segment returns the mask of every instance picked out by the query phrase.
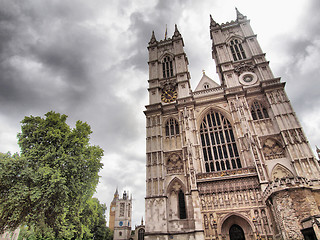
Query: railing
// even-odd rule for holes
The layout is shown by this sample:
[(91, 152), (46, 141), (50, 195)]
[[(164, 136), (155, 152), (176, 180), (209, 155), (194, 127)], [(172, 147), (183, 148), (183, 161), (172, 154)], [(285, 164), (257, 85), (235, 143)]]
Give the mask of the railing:
[(256, 174), (257, 173), (255, 167), (246, 167), (248, 168), (244, 168), (229, 170), (215, 172), (201, 173), (197, 174), (197, 180), (205, 179), (210, 178), (218, 178), (230, 176), (237, 175), (254, 174)]

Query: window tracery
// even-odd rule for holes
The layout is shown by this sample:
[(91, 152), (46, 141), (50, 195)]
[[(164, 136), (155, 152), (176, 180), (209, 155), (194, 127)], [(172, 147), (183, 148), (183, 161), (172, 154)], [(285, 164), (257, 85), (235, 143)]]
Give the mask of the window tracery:
[(252, 105), (251, 106), (251, 113), (253, 120), (255, 120), (269, 118), (268, 112), (266, 108), (259, 102), (258, 101), (254, 101)]
[(235, 39), (230, 41), (230, 48), (234, 61), (243, 60), (241, 59), (246, 59), (246, 55), (243, 48), (241, 42), (237, 39)]
[(170, 119), (166, 122), (165, 129), (166, 135), (167, 137), (171, 137), (177, 135), (179, 135), (180, 131), (179, 133), (179, 126), (178, 121), (172, 118)]
[(284, 150), (282, 146), (276, 141), (272, 139), (267, 139), (264, 144), (263, 147), (263, 153), (265, 157), (266, 160), (274, 159), (278, 158), (282, 158), (285, 157)]
[(183, 163), (179, 155), (176, 154), (172, 154), (169, 158), (167, 162), (167, 172), (168, 174), (175, 173), (183, 173), (184, 168), (183, 167)]
[(168, 56), (166, 56), (163, 60), (162, 64), (163, 74), (163, 78), (168, 78), (173, 76), (173, 63), (172, 59)]
[(203, 154), (205, 163), (205, 171), (208, 172), (220, 171), (232, 169), (242, 168), (242, 167), (232, 127), (229, 121), (220, 113), (211, 111), (204, 118), (200, 126), (200, 134), (202, 145)]

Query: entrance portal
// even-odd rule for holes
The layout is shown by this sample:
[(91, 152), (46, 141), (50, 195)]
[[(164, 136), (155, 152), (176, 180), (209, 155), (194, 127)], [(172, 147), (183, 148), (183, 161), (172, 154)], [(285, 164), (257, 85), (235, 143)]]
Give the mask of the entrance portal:
[(245, 236), (243, 231), (241, 227), (239, 225), (235, 224), (234, 224), (230, 227), (229, 232), (230, 240), (245, 240)]

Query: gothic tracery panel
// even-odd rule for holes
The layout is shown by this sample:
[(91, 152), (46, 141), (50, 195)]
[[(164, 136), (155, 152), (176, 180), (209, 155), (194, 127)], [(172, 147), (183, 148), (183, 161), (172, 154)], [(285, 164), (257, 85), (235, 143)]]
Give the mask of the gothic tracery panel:
[(167, 161), (167, 172), (168, 174), (179, 173), (183, 173), (184, 171), (183, 163), (181, 157), (177, 154), (173, 154), (171, 155), (170, 155)]
[(281, 158), (285, 157), (284, 149), (283, 148), (278, 142), (270, 138), (268, 138), (265, 142), (263, 146), (263, 153), (265, 157), (266, 160), (277, 159), (277, 158)]

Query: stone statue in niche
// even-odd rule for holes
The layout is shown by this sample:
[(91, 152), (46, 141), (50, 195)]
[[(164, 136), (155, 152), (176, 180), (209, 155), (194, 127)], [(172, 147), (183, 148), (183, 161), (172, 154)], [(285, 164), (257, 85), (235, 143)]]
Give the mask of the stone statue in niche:
[(206, 229), (210, 228), (209, 227), (208, 218), (206, 214), (204, 214), (204, 224)]
[(262, 219), (265, 230), (267, 234), (270, 234), (270, 230), (268, 222), (268, 218), (267, 218), (265, 210), (261, 210)]
[(258, 210), (255, 210), (254, 212), (256, 223), (257, 231), (260, 233), (262, 233), (261, 222), (261, 221)]
[(214, 229), (215, 220), (214, 219), (213, 214), (210, 214), (210, 221), (211, 229)]

